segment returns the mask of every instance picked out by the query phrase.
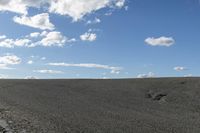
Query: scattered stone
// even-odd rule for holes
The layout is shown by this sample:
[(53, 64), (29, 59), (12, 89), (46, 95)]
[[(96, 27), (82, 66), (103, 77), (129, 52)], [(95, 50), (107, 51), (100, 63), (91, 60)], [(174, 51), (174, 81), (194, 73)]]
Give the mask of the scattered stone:
[(0, 133), (7, 133), (6, 129), (0, 126)]
[(0, 133), (11, 133), (10, 129), (6, 121), (5, 120), (1, 120), (0, 118)]
[(150, 91), (147, 92), (145, 97), (148, 98), (149, 98), (155, 101), (158, 101), (163, 100), (161, 99), (167, 96), (167, 94), (166, 93), (158, 92), (154, 92), (150, 90)]
[(152, 99), (155, 100), (159, 101), (160, 100), (164, 97), (168, 95), (163, 93), (157, 93), (159, 94), (155, 94)]
[(151, 90), (149, 91), (145, 94), (146, 99), (147, 98), (152, 98), (153, 93)]

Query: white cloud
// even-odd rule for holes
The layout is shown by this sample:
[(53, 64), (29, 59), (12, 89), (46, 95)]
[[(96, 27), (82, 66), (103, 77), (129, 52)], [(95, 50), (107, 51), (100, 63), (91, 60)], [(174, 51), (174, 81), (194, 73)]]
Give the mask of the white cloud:
[(139, 78), (151, 78), (155, 77), (155, 74), (151, 72), (150, 72), (146, 74), (140, 74), (136, 77)]
[(0, 40), (0, 47), (4, 47), (11, 48), (13, 47), (14, 41), (13, 39), (3, 39), (5, 40)]
[(62, 74), (63, 72), (62, 71), (50, 70), (34, 70), (34, 72), (46, 74)]
[(30, 60), (26, 63), (29, 64), (33, 64), (33, 62), (34, 61)]
[(38, 77), (34, 76), (27, 76), (23, 79), (40, 79)]
[(83, 41), (90, 41), (91, 42), (96, 40), (97, 36), (95, 33), (85, 32), (87, 33), (85, 33), (81, 35), (80, 34), (80, 39)]
[(88, 31), (89, 33), (94, 32), (98, 32), (102, 30), (100, 29), (93, 29), (92, 28), (88, 29)]
[(109, 11), (105, 13), (105, 16), (110, 16), (114, 13), (113, 12)]
[(146, 39), (145, 38), (145, 42), (149, 45), (154, 46), (167, 46), (168, 47), (174, 44), (175, 42), (175, 40), (171, 37), (165, 37), (163, 36), (158, 38), (150, 37)]
[(110, 73), (113, 74), (119, 74), (121, 70), (116, 69), (112, 69)]
[(4, 55), (6, 56), (1, 56), (0, 59), (0, 64), (14, 65), (19, 64), (21, 63), (21, 59), (15, 55)]
[(46, 36), (46, 37), (41, 40), (41, 44), (44, 46), (62, 46), (67, 42), (67, 38), (64, 36), (59, 32), (53, 31), (54, 32), (49, 32)]
[(72, 43), (78, 41), (74, 38), (68, 38), (62, 35), (61, 32), (54, 31), (50, 32), (44, 31), (40, 33), (39, 32), (35, 32), (25, 36), (24, 38), (18, 39), (13, 39), (7, 38), (3, 36), (2, 35), (2, 39), (0, 39), (0, 47), (12, 48), (17, 47), (29, 47), (44, 46), (59, 46), (59, 47), (63, 46), (67, 43)]
[(26, 7), (37, 7), (38, 8), (43, 5), (44, 7), (44, 3), (45, 4), (49, 1), (51, 0), (21, 0), (21, 3), (25, 3), (24, 4), (28, 6)]
[(28, 10), (30, 7), (43, 8), (48, 10), (49, 12), (67, 16), (71, 17), (74, 20), (72, 21), (77, 21), (81, 19), (85, 16), (101, 9), (106, 8), (120, 8), (124, 7), (125, 3), (125, 0), (80, 0), (33, 0), (1, 0), (0, 3), (0, 11), (8, 11), (21, 14), (26, 15), (28, 14)]
[(24, 46), (29, 45), (32, 41), (28, 39), (17, 39), (15, 40), (13, 45), (18, 46)]
[(127, 6), (124, 7), (127, 12), (129, 8), (128, 6)]
[(193, 77), (193, 75), (191, 74), (186, 74), (188, 75), (184, 75), (184, 77)]
[(0, 47), (12, 48), (16, 46), (20, 47), (25, 46), (29, 46), (30, 45), (32, 41), (28, 39), (14, 39), (4, 38), (6, 39), (1, 39), (0, 42)]
[(49, 11), (55, 13), (62, 15), (66, 15), (72, 17), (74, 21), (77, 21), (81, 19), (86, 15), (94, 12), (103, 8), (108, 7), (116, 7), (120, 8), (124, 5), (125, 1), (126, 0), (86, 0), (88, 1), (82, 0), (57, 0), (59, 1), (52, 0), (50, 5)]
[(0, 3), (0, 11), (8, 11), (21, 14), (28, 14), (28, 11), (29, 7), (34, 7), (38, 8), (43, 5), (44, 7), (46, 3), (47, 4), (50, 0), (1, 0)]
[(64, 36), (63, 36), (61, 32), (54, 31), (50, 32), (46, 32), (44, 31), (39, 35), (44, 37), (43, 38), (41, 41), (37, 42), (38, 43), (40, 44), (38, 45), (47, 46), (57, 46), (61, 47), (65, 45), (67, 43), (72, 43), (77, 41), (75, 40), (77, 39), (73, 38), (70, 39)]
[(115, 3), (116, 7), (121, 8), (124, 6), (125, 2), (125, 0), (119, 0)]
[(23, 2), (21, 1), (23, 0), (1, 0), (0, 3), (0, 11), (7, 11), (23, 14), (27, 14), (27, 5)]
[(42, 30), (54, 30), (55, 28), (55, 26), (50, 22), (49, 18), (49, 14), (47, 13), (41, 13), (43, 14), (38, 14), (34, 16), (30, 17), (28, 17), (24, 15), (20, 17), (16, 16), (13, 18), (14, 22), (18, 23), (22, 25), (24, 25), (35, 28), (38, 28)]
[(34, 58), (38, 56), (32, 55), (29, 57)]
[(94, 24), (101, 23), (101, 20), (98, 18), (93, 19), (95, 20), (89, 20), (88, 19), (87, 24)]
[(115, 67), (107, 65), (98, 64), (90, 63), (83, 63), (77, 64), (63, 63), (48, 63), (48, 65), (52, 66), (56, 66), (71, 67), (78, 67), (91, 68), (104, 69), (111, 70), (109, 71), (113, 74), (119, 74), (122, 69), (121, 67)]
[(13, 69), (7, 66), (11, 65), (16, 65), (21, 63), (21, 58), (20, 58), (15, 55), (10, 55), (8, 54), (4, 56), (0, 56), (0, 69)]
[(46, 60), (46, 57), (42, 57), (41, 60)]
[(50, 32), (44, 31), (40, 33), (40, 36), (45, 37), (43, 36), (48, 36), (46, 35)]
[(175, 69), (173, 70), (178, 71), (183, 71), (188, 69), (186, 67), (178, 66), (173, 68)]
[(67, 41), (68, 43), (72, 43), (78, 41), (74, 38), (69, 39)]
[(36, 38), (40, 36), (40, 33), (38, 32), (34, 32), (29, 35), (31, 38)]
[(0, 79), (4, 79), (8, 78), (8, 76), (3, 74), (0, 74)]
[(5, 35), (1, 35), (0, 38), (0, 40), (5, 39), (7, 37)]
[(0, 64), (0, 69), (15, 69), (7, 66), (9, 65), (6, 64)]

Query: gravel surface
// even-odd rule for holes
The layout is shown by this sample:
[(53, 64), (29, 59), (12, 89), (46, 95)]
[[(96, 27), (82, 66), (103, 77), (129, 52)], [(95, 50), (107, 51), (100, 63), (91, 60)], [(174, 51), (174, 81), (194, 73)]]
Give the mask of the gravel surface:
[(0, 133), (67, 133), (200, 133), (200, 78), (154, 78), (152, 79), (123, 79), (111, 80), (107, 79), (103, 80), (91, 80), (87, 79), (81, 80), (76, 79), (72, 80), (0, 80)]

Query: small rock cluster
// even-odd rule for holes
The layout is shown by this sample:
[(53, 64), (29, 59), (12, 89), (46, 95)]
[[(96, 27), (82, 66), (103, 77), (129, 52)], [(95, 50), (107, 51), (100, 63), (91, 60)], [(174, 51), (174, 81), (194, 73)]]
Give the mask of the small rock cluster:
[(167, 96), (167, 94), (166, 93), (158, 92), (148, 91), (146, 94), (146, 98), (149, 98), (155, 101), (159, 101), (163, 99), (163, 98)]

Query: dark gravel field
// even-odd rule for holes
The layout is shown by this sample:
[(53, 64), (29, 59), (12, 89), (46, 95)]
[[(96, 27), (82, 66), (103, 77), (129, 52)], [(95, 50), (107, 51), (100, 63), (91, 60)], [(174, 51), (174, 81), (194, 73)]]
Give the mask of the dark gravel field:
[(80, 80), (76, 79), (72, 80), (0, 80), (0, 132), (9, 133), (60, 133), (200, 133), (200, 78), (154, 78), (150, 79), (116, 79), (111, 80), (107, 79), (103, 80), (90, 80), (85, 79)]

